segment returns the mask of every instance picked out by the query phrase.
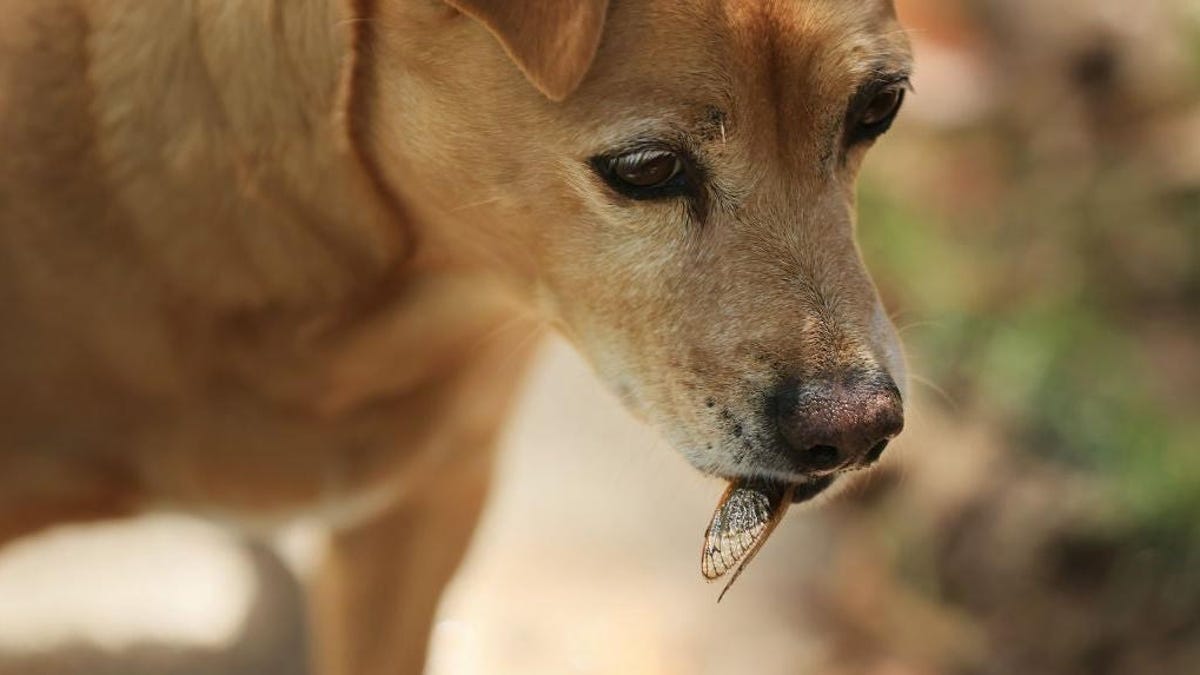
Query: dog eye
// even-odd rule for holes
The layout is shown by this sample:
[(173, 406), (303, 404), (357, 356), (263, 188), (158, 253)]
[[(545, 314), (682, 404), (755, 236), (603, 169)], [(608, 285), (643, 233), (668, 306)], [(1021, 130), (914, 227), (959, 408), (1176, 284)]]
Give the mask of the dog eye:
[(670, 150), (656, 148), (636, 150), (613, 156), (603, 156), (592, 159), (592, 165), (613, 189), (631, 198), (642, 200), (677, 196), (688, 193), (687, 166), (679, 153)]
[(664, 185), (679, 174), (682, 170), (682, 163), (675, 154), (667, 151), (640, 151), (616, 157), (613, 162), (612, 171), (616, 178), (631, 186), (639, 188), (651, 188)]
[(873, 139), (881, 135), (888, 130), (894, 121), (904, 101), (906, 92), (906, 82), (896, 82), (885, 87), (872, 95), (859, 114), (857, 123), (854, 130), (852, 140), (856, 141)]

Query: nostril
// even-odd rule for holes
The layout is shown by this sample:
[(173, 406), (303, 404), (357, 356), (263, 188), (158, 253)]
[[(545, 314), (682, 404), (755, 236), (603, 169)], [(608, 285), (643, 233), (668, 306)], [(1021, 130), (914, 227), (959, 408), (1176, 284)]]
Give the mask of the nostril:
[(825, 469), (832, 469), (838, 466), (840, 453), (837, 448), (829, 445), (818, 445), (808, 449), (808, 460), (812, 468), (820, 470)]
[(870, 465), (876, 463), (881, 457), (889, 443), (889, 439), (884, 439), (871, 448), (865, 457), (865, 464)]

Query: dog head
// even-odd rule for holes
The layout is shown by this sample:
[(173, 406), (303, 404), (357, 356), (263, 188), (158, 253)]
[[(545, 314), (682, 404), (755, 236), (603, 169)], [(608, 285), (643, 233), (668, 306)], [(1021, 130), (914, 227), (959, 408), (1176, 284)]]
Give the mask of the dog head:
[(843, 472), (872, 464), (903, 424), (900, 389), (906, 375), (899, 342), (855, 246), (854, 184), (863, 155), (892, 122), (903, 99), (909, 71), (909, 49), (888, 0), (669, 0), (548, 2), (485, 0), (384, 4), (376, 29), (370, 135), (379, 169), (415, 216), (419, 255), (467, 257), (498, 272), (526, 302), (575, 343), (630, 409), (652, 422), (702, 471), (728, 478), (762, 476), (806, 486), (797, 493), (810, 497)]

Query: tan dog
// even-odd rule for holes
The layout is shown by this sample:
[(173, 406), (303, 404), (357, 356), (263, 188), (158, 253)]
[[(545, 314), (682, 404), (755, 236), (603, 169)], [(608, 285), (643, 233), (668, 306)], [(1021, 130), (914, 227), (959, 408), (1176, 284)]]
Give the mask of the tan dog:
[(64, 521), (116, 517), (151, 508), (180, 508), (246, 522), (320, 511), (340, 524), (317, 594), (316, 622), (322, 674), (419, 672), (432, 613), (473, 527), (487, 485), (490, 449), (539, 326), (551, 325), (572, 339), (629, 407), (662, 430), (699, 470), (726, 478), (760, 476), (795, 484), (800, 497), (813, 497), (844, 471), (871, 464), (901, 427), (903, 357), (854, 244), (853, 185), (864, 152), (897, 113), (908, 71), (907, 47), (888, 0), (635, 0), (219, 0), (7, 0), (0, 32), (0, 541)]

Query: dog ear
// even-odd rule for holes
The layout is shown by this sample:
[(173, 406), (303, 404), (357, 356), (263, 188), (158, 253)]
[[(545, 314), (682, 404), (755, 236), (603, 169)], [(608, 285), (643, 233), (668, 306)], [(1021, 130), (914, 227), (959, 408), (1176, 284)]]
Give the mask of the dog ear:
[(510, 57), (529, 80), (551, 100), (562, 101), (576, 89), (590, 68), (600, 41), (609, 0), (445, 0), (449, 5), (481, 22), (494, 34)]

